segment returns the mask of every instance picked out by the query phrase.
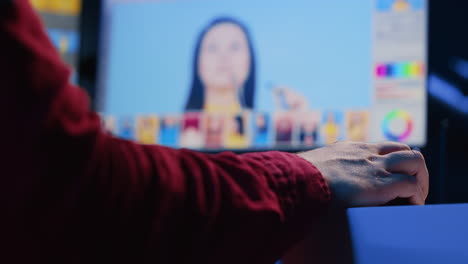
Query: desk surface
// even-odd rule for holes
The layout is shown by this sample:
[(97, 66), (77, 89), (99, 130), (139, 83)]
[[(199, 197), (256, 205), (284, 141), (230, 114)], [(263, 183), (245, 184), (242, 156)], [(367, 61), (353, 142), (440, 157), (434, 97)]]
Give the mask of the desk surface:
[(354, 264), (416, 263), (468, 263), (468, 204), (449, 205), (405, 206), (348, 209), (348, 216), (354, 259)]

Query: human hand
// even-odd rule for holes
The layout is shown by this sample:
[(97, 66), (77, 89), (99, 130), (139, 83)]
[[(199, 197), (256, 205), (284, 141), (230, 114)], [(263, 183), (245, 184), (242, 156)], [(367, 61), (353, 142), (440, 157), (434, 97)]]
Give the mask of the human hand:
[(384, 142), (375, 144), (351, 142), (339, 142), (322, 148), (297, 154), (317, 167), (329, 185), (335, 201), (343, 204), (347, 207), (383, 205), (398, 198), (408, 198), (411, 205), (423, 205), (428, 194), (429, 184), (429, 178), (423, 155), (417, 151), (412, 151), (407, 145), (394, 142)]
[(308, 109), (308, 103), (306, 98), (301, 94), (286, 86), (279, 86), (274, 88), (273, 87), (273, 91), (276, 104), (280, 109), (285, 110), (298, 110), (303, 111)]

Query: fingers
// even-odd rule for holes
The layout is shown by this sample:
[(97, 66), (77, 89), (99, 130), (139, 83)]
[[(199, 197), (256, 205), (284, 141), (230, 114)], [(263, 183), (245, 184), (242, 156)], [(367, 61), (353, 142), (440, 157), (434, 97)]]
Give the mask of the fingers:
[(400, 173), (408, 175), (415, 176), (421, 189), (423, 195), (427, 198), (429, 187), (429, 174), (425, 162), (424, 156), (418, 151), (401, 151), (388, 154), (384, 156), (384, 165), (386, 170), (392, 173)]
[(275, 93), (279, 96), (283, 96), (289, 108), (293, 110), (306, 110), (308, 105), (307, 102), (306, 98), (292, 89), (288, 87), (284, 86), (280, 86), (280, 87), (275, 88)]
[(291, 109), (296, 110), (306, 110), (307, 108), (307, 103), (304, 97), (302, 97), (296, 94), (289, 94), (286, 98), (287, 103)]
[(394, 152), (384, 155), (383, 158), (385, 169), (391, 172), (398, 173), (402, 173), (410, 175), (416, 175), (424, 162), (424, 159), (421, 153), (417, 151), (413, 151), (402, 151)]
[(421, 190), (421, 187), (417, 181), (416, 177), (408, 175), (402, 174), (392, 174), (386, 179), (385, 183), (384, 192), (386, 200), (385, 202), (389, 202), (397, 198), (408, 198), (411, 205), (424, 205), (426, 197), (424, 195)]
[(386, 142), (377, 143), (376, 145), (377, 149), (377, 153), (380, 155), (385, 155), (393, 152), (402, 151), (408, 151), (412, 149), (407, 145), (402, 143), (389, 141), (384, 141)]

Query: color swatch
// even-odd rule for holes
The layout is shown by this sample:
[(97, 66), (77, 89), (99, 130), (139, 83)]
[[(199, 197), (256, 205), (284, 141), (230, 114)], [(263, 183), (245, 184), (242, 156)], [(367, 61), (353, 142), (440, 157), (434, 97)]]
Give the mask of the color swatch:
[(401, 62), (397, 63), (381, 63), (376, 65), (375, 70), (375, 76), (380, 79), (401, 78), (419, 78), (423, 76), (424, 69), (423, 64), (416, 62)]

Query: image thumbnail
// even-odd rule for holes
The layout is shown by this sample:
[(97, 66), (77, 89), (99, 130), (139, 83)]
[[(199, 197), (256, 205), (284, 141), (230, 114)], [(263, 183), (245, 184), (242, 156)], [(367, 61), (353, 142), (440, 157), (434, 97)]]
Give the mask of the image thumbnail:
[(322, 129), (321, 134), (323, 139), (323, 143), (326, 144), (332, 144), (340, 140), (342, 140), (342, 129), (343, 115), (341, 112), (335, 111), (327, 111), (323, 114), (322, 123)]
[(201, 148), (204, 146), (203, 123), (202, 115), (199, 113), (186, 113), (183, 118), (182, 123), (182, 129), (180, 141), (180, 146), (190, 148)]
[(223, 136), (225, 125), (225, 117), (222, 115), (207, 115), (206, 118), (206, 124), (205, 143), (205, 147), (208, 148), (214, 149), (221, 148), (223, 144)]
[(162, 145), (173, 147), (177, 147), (180, 135), (180, 121), (178, 116), (166, 116), (162, 118), (161, 119), (160, 124), (159, 139), (159, 143)]
[(369, 112), (365, 111), (350, 111), (346, 113), (346, 131), (347, 139), (353, 141), (361, 141), (361, 142), (369, 140)]
[(271, 124), (270, 123), (270, 116), (266, 113), (256, 113), (254, 117), (254, 135), (253, 144), (258, 147), (264, 147), (269, 145), (270, 143), (271, 132), (270, 129)]
[(135, 128), (134, 119), (131, 117), (124, 117), (120, 119), (119, 120), (119, 126), (118, 133), (117, 133), (119, 137), (124, 139), (131, 140), (135, 140)]
[(247, 130), (247, 126), (249, 119), (249, 115), (245, 114), (241, 114), (229, 117), (227, 121), (226, 130), (225, 144), (224, 144), (226, 148), (246, 148), (250, 145), (249, 138), (249, 134)]
[(303, 146), (312, 146), (316, 145), (318, 140), (319, 128), (321, 117), (320, 112), (305, 112), (300, 116), (299, 127), (299, 143)]
[(136, 138), (137, 142), (144, 144), (156, 144), (157, 142), (158, 130), (159, 129), (158, 118), (155, 116), (138, 116), (136, 122)]
[(294, 129), (296, 121), (295, 112), (279, 112), (275, 114), (275, 123), (274, 121), (275, 129), (275, 140), (276, 144), (283, 145), (293, 145)]

